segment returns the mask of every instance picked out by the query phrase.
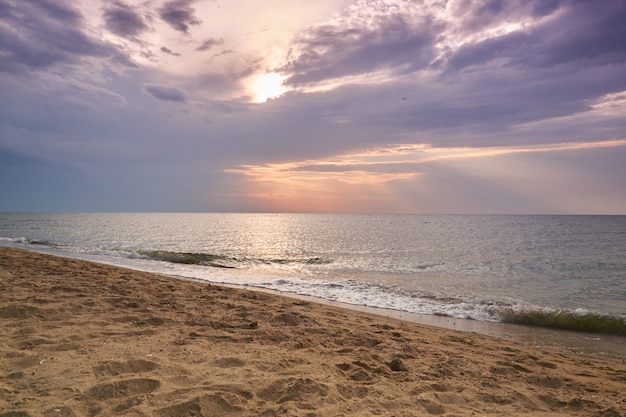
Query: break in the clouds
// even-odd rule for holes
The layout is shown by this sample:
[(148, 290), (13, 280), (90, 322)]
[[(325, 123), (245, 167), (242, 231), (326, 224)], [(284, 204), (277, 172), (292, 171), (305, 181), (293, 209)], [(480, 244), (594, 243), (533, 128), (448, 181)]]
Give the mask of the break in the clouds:
[(154, 84), (144, 84), (144, 90), (152, 96), (157, 99), (166, 101), (179, 102), (186, 102), (186, 96), (185, 92), (180, 89), (174, 87)]
[(136, 37), (149, 28), (148, 26), (139, 12), (129, 5), (120, 1), (114, 1), (104, 9), (103, 17), (108, 30), (120, 36), (130, 38)]
[(198, 25), (203, 22), (195, 15), (195, 11), (192, 5), (196, 0), (173, 0), (164, 4), (159, 10), (159, 16), (174, 29), (180, 32), (187, 34), (191, 25)]
[(0, 210), (173, 210), (431, 212), (626, 213), (626, 76), (626, 3), (621, 0), (320, 0), (316, 2), (284, 0), (222, 2), (183, 0), (92, 0), (81, 2), (58, 0), (0, 0), (0, 88), (4, 105), (0, 107), (0, 157), (12, 162), (0, 165)]

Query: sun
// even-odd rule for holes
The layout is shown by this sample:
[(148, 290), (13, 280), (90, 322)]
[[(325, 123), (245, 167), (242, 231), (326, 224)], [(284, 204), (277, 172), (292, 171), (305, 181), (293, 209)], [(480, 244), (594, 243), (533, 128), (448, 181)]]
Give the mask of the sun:
[(274, 73), (266, 73), (268, 74), (259, 75), (255, 80), (252, 86), (252, 88), (255, 94), (255, 102), (260, 103), (266, 102), (268, 99), (272, 99), (278, 97), (287, 91), (282, 84), (283, 78), (280, 74)]

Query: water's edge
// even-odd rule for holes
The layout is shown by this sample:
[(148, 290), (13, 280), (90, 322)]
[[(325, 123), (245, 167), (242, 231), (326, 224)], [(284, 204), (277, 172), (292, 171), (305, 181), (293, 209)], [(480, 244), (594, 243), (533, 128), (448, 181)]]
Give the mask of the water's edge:
[[(626, 361), (626, 337), (592, 333), (562, 330), (506, 323), (489, 322), (433, 315), (427, 315), (395, 310), (350, 304), (303, 295), (247, 286), (231, 286), (235, 288), (241, 288), (254, 291), (266, 292), (292, 298), (364, 313), (372, 314), (406, 322), (464, 332), (480, 334), (540, 348), (564, 350), (581, 355), (587, 355), (611, 358)], [(175, 278), (187, 279), (188, 278), (172, 276)]]
[[(72, 256), (42, 247), (37, 249), (29, 248), (23, 250), (72, 259), (77, 259), (89, 262), (104, 264), (116, 267), (141, 271), (169, 277), (175, 279), (179, 279), (254, 291), (270, 293), (297, 299), (359, 312), (367, 313), (407, 322), (466, 332), (475, 333), (516, 342), (540, 348), (544, 348), (564, 350), (578, 354), (605, 357), (626, 361), (626, 337), (577, 331), (572, 331), (500, 322), (491, 322), (434, 315), (428, 315), (396, 310), (347, 303), (294, 293), (247, 285), (238, 285), (215, 282), (205, 279), (163, 273), (99, 259), (92, 259), (88, 256)], [(16, 248), (10, 244), (6, 246)]]

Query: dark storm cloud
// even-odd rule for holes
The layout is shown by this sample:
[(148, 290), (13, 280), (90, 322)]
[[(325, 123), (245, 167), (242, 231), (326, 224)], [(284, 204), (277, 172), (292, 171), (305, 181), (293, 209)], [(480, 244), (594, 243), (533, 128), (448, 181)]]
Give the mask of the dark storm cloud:
[(202, 21), (194, 15), (195, 11), (190, 5), (196, 1), (194, 0), (173, 0), (164, 4), (159, 10), (159, 16), (174, 29), (180, 32), (187, 34), (191, 25), (199, 25)]
[(196, 51), (206, 51), (214, 47), (214, 46), (221, 45), (224, 43), (224, 39), (206, 39), (201, 45), (196, 48)]
[(383, 18), (379, 18), (374, 27), (362, 27), (346, 28), (328, 25), (313, 28), (301, 34), (295, 43), (297, 55), (280, 71), (291, 74), (286, 83), (293, 85), (300, 85), (318, 81), (371, 72), (383, 69), (396, 69), (400, 72), (410, 72), (427, 66), (434, 55), (433, 43), (442, 27), (430, 20), (425, 19), (417, 24), (410, 24), (402, 15), (393, 15)]
[(115, 1), (105, 9), (103, 15), (107, 29), (113, 33), (126, 38), (133, 38), (137, 36), (148, 28), (140, 13), (125, 3), (119, 1)]
[(74, 63), (85, 57), (103, 57), (112, 58), (119, 63), (123, 61), (123, 53), (111, 45), (88, 35), (83, 28), (84, 21), (82, 15), (68, 4), (62, 1), (50, 2), (43, 0), (30, 0), (12, 1), (0, 2), (0, 49), (4, 58), (0, 61), (0, 71), (18, 74), (22, 74), (25, 70), (44, 70), (58, 63)]
[(144, 84), (144, 90), (155, 98), (160, 100), (178, 102), (186, 102), (186, 96), (185, 92), (177, 88), (168, 86), (153, 84)]

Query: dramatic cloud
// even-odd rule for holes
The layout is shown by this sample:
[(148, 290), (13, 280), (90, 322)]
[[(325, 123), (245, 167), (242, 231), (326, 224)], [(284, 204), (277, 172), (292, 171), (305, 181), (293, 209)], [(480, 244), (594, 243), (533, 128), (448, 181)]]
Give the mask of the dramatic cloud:
[(174, 29), (180, 32), (187, 34), (191, 25), (200, 25), (201, 20), (194, 15), (195, 11), (191, 6), (196, 0), (173, 0), (164, 4), (162, 8), (158, 10), (160, 17)]
[(626, 18), (626, 7), (622, 2), (602, 1), (599, 8), (597, 3), (582, 2), (562, 11), (555, 17), (528, 30), (517, 31), (501, 36), (486, 39), (458, 49), (450, 58), (448, 64), (451, 70), (457, 70), (471, 66), (486, 65), (495, 60), (505, 61), (510, 65), (516, 67), (541, 69), (558, 65), (569, 65), (584, 66), (617, 64), (626, 62), (626, 44), (619, 39), (626, 39), (626, 27), (623, 23)]
[(441, 28), (431, 21), (425, 20), (410, 22), (402, 15), (395, 14), (388, 16), (377, 16), (375, 20), (366, 24), (347, 27), (336, 25), (327, 25), (313, 28), (300, 34), (296, 40), (292, 52), (295, 56), (280, 72), (290, 74), (288, 84), (299, 85), (331, 79), (364, 74), (387, 69), (393, 72), (409, 72), (426, 67), (434, 57), (433, 44)]
[(152, 84), (144, 84), (144, 90), (154, 97), (160, 100), (170, 101), (177, 102), (186, 102), (186, 96), (185, 92), (179, 89), (174, 87)]
[(62, 1), (50, 2), (43, 0), (27, 0), (18, 2), (9, 0), (1, 3), (2, 11), (0, 15), (0, 71), (20, 74), (26, 70), (44, 70), (58, 63), (77, 63), (81, 58), (96, 57), (120, 57), (124, 55), (110, 44), (88, 34), (84, 27), (85, 23), (81, 13)]
[(141, 15), (129, 5), (119, 1), (113, 1), (104, 11), (103, 16), (105, 20), (105, 24), (108, 30), (122, 37), (133, 38), (139, 35), (148, 28)]
[(0, 110), (0, 210), (141, 210), (431, 212), (626, 213), (626, 26), (626, 3), (622, 0), (323, 0), (312, 2), (282, 0), (223, 2), (185, 0), (125, 0), (74, 2), (67, 0), (0, 0), (0, 88), (3, 104)]

